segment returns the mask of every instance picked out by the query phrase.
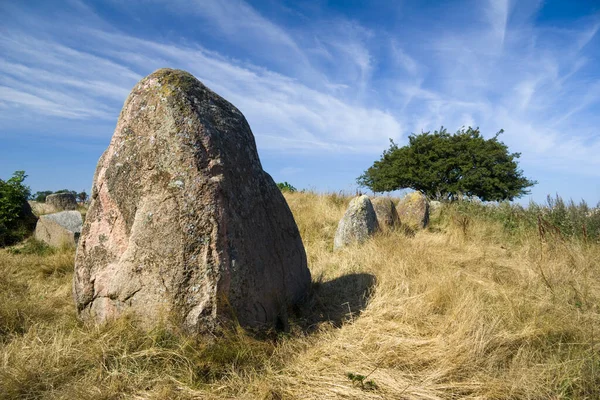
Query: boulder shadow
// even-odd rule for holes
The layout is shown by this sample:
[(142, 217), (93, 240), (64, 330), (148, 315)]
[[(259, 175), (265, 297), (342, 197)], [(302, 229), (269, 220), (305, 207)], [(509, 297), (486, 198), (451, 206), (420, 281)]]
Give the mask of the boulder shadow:
[(301, 304), (295, 307), (291, 315), (292, 324), (298, 326), (306, 333), (314, 332), (323, 323), (328, 323), (339, 328), (343, 323), (357, 318), (367, 305), (377, 279), (373, 274), (361, 273), (352, 273), (325, 282), (321, 275), (313, 279), (311, 289), (305, 301)]

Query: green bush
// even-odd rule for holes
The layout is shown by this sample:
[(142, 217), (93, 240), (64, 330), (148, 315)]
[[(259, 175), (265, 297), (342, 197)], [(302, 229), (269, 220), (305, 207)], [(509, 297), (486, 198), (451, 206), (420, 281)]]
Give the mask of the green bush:
[(21, 240), (31, 232), (35, 226), (36, 219), (32, 212), (27, 200), (30, 195), (30, 188), (22, 183), (26, 177), (25, 171), (16, 171), (10, 179), (6, 181), (0, 180), (0, 246), (10, 245)]
[(279, 182), (281, 183), (277, 183), (278, 188), (283, 192), (292, 192), (292, 193), (297, 191), (297, 189), (293, 186), (287, 182), (282, 182), (284, 183)]

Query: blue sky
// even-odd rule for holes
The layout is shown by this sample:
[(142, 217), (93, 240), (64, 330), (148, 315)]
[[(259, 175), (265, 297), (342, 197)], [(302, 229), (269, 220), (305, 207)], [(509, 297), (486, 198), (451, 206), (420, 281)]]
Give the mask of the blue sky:
[(536, 1), (522, 0), (420, 1), (348, 0), (328, 1), (158, 0), (68, 1), (0, 1), (0, 178), (6, 179), (16, 170), (26, 170), (32, 191), (65, 188), (89, 191), (97, 161), (108, 144), (125, 98), (138, 79), (161, 67), (184, 68), (243, 111), (254, 132), (264, 169), (277, 181), (287, 181), (299, 188), (354, 192), (356, 179), (388, 146), (390, 138), (403, 145), (410, 133), (433, 130), (443, 125), (453, 132), (462, 126), (478, 126), (487, 138), (504, 128), (501, 138), (513, 152), (521, 152), (520, 166), (528, 177), (540, 182), (524, 200), (544, 201), (546, 195), (556, 193), (595, 205), (600, 199), (600, 1)]

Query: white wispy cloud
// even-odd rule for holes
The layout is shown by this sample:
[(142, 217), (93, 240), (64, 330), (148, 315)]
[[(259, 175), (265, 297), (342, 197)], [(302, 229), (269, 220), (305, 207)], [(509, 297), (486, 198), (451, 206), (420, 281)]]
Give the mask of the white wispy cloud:
[(291, 176), (296, 175), (304, 171), (304, 169), (303, 168), (293, 167), (283, 167), (279, 172), (280, 175), (287, 176)]
[[(0, 37), (0, 115), (3, 121), (25, 111), (65, 119), (115, 120), (124, 98), (136, 81), (153, 70), (165, 66), (186, 69), (240, 108), (249, 120), (261, 149), (283, 152), (362, 153), (378, 156), (391, 138), (402, 143), (408, 133), (436, 129), (443, 125), (452, 130), (469, 125), (479, 125), (488, 136), (503, 128), (507, 132), (501, 137), (513, 151), (522, 151), (524, 162), (567, 170), (584, 170), (600, 176), (600, 139), (595, 130), (600, 117), (596, 111), (600, 92), (597, 76), (590, 72), (598, 55), (597, 44), (600, 21), (592, 16), (568, 27), (538, 26), (535, 22), (536, 11), (544, 4), (539, 1), (512, 2), (508, 0), (474, 1), (458, 25), (446, 21), (426, 28), (398, 26), (396, 31), (365, 27), (356, 21), (336, 16), (306, 22), (302, 28), (290, 28), (261, 14), (247, 2), (207, 0), (166, 2), (159, 0), (140, 3), (161, 7), (166, 14), (197, 19), (203, 36), (178, 38), (127, 33), (103, 20), (85, 2), (74, 0), (73, 17), (62, 22), (71, 29), (55, 27), (40, 15), (12, 10), (12, 18), (28, 20), (23, 26), (42, 26), (41, 33), (19, 28), (19, 22), (3, 28)], [(214, 37), (240, 51), (234, 52), (204, 43), (204, 37)], [(114, 2), (115, 7), (124, 7), (124, 3)], [(79, 40), (70, 38), (75, 31)]]
[(600, 27), (600, 22), (595, 22), (581, 33), (579, 36), (576, 47), (577, 51), (581, 51), (597, 34)]
[(510, 10), (510, 0), (488, 0), (488, 6), (486, 7), (485, 14), (489, 22), (493, 38), (496, 40), (499, 48), (503, 48), (505, 39)]
[[(396, 87), (405, 112), (399, 119), (410, 120), (406, 113), (413, 112), (410, 127), (416, 131), (435, 129), (442, 124), (452, 130), (467, 124), (479, 125), (485, 134), (490, 135), (503, 127), (506, 132), (502, 137), (512, 150), (522, 152), (524, 162), (544, 168), (578, 171), (600, 176), (600, 159), (596, 155), (600, 145), (600, 136), (596, 133), (594, 107), (600, 99), (597, 78), (591, 73), (585, 52), (593, 51), (587, 44), (593, 41), (598, 28), (597, 21), (587, 19), (569, 28), (535, 27), (534, 22), (534, 8), (542, 5), (538, 2), (532, 2), (521, 11), (508, 1), (492, 1), (480, 4), (480, 9), (474, 12), (486, 23), (459, 30), (452, 30), (441, 36), (435, 31), (423, 39), (434, 58), (427, 66), (430, 72), (411, 83), (401, 82)], [(597, 50), (590, 55), (597, 57)]]
[(410, 76), (414, 76), (418, 74), (420, 66), (416, 60), (405, 52), (395, 38), (391, 38), (390, 46), (392, 57), (396, 64), (403, 68)]
[(188, 70), (214, 90), (233, 102), (245, 113), (263, 149), (274, 149), (286, 151), (329, 151), (360, 152), (378, 150), (390, 136), (399, 137), (402, 131), (400, 124), (393, 115), (377, 108), (353, 104), (335, 96), (327, 85), (320, 91), (312, 88), (295, 79), (249, 63), (235, 60), (197, 45), (191, 46), (146, 40), (114, 31), (110, 32), (86, 27), (78, 27), (78, 33), (86, 44), (86, 49), (75, 49), (62, 44), (56, 39), (41, 40), (21, 32), (0, 39), (0, 49), (10, 53), (12, 61), (0, 60), (1, 82), (0, 99), (13, 105), (27, 107), (28, 111), (63, 118), (115, 118), (124, 99), (136, 80), (155, 69), (166, 66)]

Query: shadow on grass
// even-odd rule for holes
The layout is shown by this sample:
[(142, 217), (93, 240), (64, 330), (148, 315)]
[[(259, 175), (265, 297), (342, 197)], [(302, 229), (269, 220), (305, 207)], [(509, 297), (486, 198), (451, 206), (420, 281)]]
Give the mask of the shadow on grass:
[(306, 333), (314, 332), (322, 323), (329, 323), (338, 328), (344, 323), (358, 317), (367, 304), (376, 281), (375, 276), (367, 273), (355, 273), (346, 275), (327, 281), (320, 277), (313, 281), (311, 291), (306, 301), (294, 309), (290, 323), (299, 327)]

